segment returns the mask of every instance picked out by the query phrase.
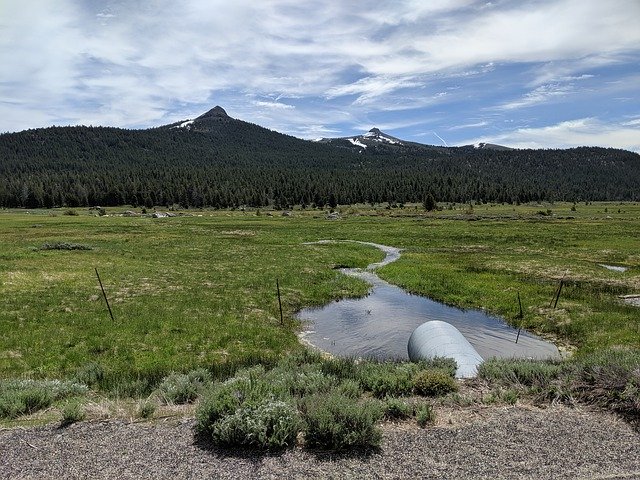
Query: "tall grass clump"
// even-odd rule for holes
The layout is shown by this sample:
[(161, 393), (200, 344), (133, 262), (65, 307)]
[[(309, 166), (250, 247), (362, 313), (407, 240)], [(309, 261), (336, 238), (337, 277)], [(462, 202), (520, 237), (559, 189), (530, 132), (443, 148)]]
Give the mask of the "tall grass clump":
[(73, 377), (74, 381), (86, 385), (90, 387), (99, 385), (103, 381), (105, 373), (103, 366), (96, 362), (89, 362), (77, 368)]
[(279, 365), (274, 368), (265, 374), (264, 380), (272, 385), (273, 388), (286, 392), (289, 396), (300, 398), (318, 393), (326, 393), (333, 389), (337, 384), (336, 378), (323, 373), (319, 364), (304, 364), (297, 367), (292, 367), (285, 365)]
[(501, 359), (491, 359), (482, 363), (478, 368), (478, 377), (486, 380), (490, 382), (505, 386), (519, 386), (532, 387), (540, 389), (546, 388), (562, 374), (564, 367), (562, 363), (556, 361), (552, 361)]
[(640, 417), (640, 350), (621, 349), (617, 350), (607, 350), (593, 353), (578, 359), (574, 363), (569, 384), (574, 397), (579, 401), (607, 408), (637, 421)]
[(168, 404), (183, 404), (193, 402), (201, 394), (204, 389), (211, 381), (210, 374), (204, 369), (198, 369), (192, 371), (187, 374), (173, 373), (166, 377), (158, 387), (158, 394), (163, 401)]
[(118, 398), (136, 398), (147, 397), (156, 391), (160, 385), (172, 372), (160, 366), (153, 365), (144, 369), (129, 370), (121, 369), (108, 370), (104, 369), (97, 382), (94, 386), (97, 390), (105, 393), (110, 396)]

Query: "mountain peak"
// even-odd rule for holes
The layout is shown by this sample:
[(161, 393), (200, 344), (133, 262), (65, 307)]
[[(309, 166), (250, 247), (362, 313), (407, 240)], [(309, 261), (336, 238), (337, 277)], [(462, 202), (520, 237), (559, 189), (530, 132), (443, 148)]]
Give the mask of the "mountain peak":
[(369, 132), (377, 135), (381, 135), (383, 133), (377, 128), (375, 127), (371, 129), (370, 128)]
[(216, 106), (210, 110), (197, 118), (197, 119), (216, 118), (229, 118), (229, 117), (226, 112), (223, 108), (219, 106)]

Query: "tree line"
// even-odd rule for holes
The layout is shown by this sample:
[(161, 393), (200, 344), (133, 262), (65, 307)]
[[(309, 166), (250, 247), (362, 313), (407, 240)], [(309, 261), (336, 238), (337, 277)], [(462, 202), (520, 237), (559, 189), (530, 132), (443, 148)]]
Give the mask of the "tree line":
[(459, 203), (473, 201), (516, 203), (534, 201), (640, 201), (640, 155), (623, 150), (585, 147), (562, 150), (497, 150), (468, 148), (418, 147), (358, 150), (305, 141), (232, 119), (206, 131), (171, 128), (132, 130), (103, 127), (53, 127), (0, 135), (0, 206), (33, 208), (131, 205), (229, 208), (243, 206), (284, 208), (294, 205), (325, 207), (339, 204), (423, 202), (429, 195), (438, 201)]

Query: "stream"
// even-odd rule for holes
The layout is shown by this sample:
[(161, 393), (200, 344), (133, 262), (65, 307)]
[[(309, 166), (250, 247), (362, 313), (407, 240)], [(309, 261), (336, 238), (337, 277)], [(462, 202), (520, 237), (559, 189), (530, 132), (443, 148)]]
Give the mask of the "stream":
[[(373, 271), (396, 260), (401, 257), (401, 249), (368, 242), (355, 242), (360, 244), (372, 246), (382, 250), (386, 255), (383, 261), (371, 264), (364, 269), (339, 269), (342, 273), (365, 281), (372, 286), (368, 295), (362, 298), (337, 300), (322, 307), (302, 309), (297, 315), (305, 327), (300, 336), (302, 340), (321, 350), (337, 356), (386, 359), (408, 359), (407, 347), (408, 339), (415, 328), (427, 321), (440, 320), (452, 324), (463, 334), (484, 360), (494, 357), (503, 358), (526, 358), (539, 359), (560, 358), (558, 347), (522, 329), (516, 344), (517, 330), (498, 317), (489, 315), (480, 310), (465, 310), (443, 304), (421, 296), (411, 294), (379, 278)], [(307, 245), (334, 243), (334, 241), (318, 241)]]

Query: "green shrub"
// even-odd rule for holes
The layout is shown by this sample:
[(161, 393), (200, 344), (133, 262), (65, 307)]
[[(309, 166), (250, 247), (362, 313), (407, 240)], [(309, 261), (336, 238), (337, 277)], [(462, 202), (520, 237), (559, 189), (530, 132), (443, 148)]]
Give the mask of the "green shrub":
[(63, 407), (62, 412), (61, 426), (67, 426), (76, 422), (84, 420), (85, 416), (86, 416), (84, 410), (79, 402), (69, 402)]
[(157, 406), (153, 401), (149, 400), (144, 400), (146, 401), (141, 402), (138, 407), (137, 414), (140, 418), (147, 419), (152, 417), (156, 410)]
[(429, 424), (435, 422), (435, 413), (432, 406), (428, 404), (422, 404), (417, 407), (416, 412), (416, 419), (417, 423), (421, 428), (425, 428)]
[(190, 380), (188, 375), (184, 374), (174, 373), (165, 378), (158, 388), (158, 392), (163, 401), (169, 404), (181, 404), (193, 402), (198, 396), (198, 386)]
[(384, 417), (388, 419), (395, 420), (399, 420), (409, 418), (413, 413), (413, 408), (405, 401), (401, 399), (397, 398), (387, 398), (384, 403)]
[(362, 394), (362, 389), (359, 382), (350, 379), (346, 379), (341, 382), (334, 390), (337, 394), (342, 395), (346, 397), (355, 399), (359, 398)]
[(359, 378), (360, 366), (354, 360), (350, 358), (335, 357), (322, 360), (321, 369), (325, 374), (334, 376), (340, 380), (345, 379), (357, 380)]
[(519, 392), (515, 389), (508, 389), (503, 391), (502, 390), (500, 397), (502, 401), (510, 405), (514, 405), (516, 404), (518, 399), (519, 399)]
[(377, 398), (404, 396), (411, 395), (413, 388), (413, 375), (418, 368), (417, 364), (410, 363), (390, 362), (368, 362), (360, 365), (359, 380), (364, 390), (369, 391)]
[(49, 407), (54, 401), (68, 397), (86, 394), (88, 390), (86, 386), (74, 382), (54, 380), (10, 380), (0, 382), (0, 418), (15, 418), (21, 415), (30, 414), (42, 409)]
[(354, 399), (335, 394), (326, 396), (316, 396), (307, 398), (303, 408), (303, 414), (305, 422), (305, 441), (308, 446), (332, 450), (339, 450), (352, 448), (377, 447), (380, 443), (382, 436), (380, 429), (376, 425), (383, 413), (378, 403), (371, 401), (359, 402)]
[(238, 409), (232, 414), (225, 416), (215, 423), (211, 430), (213, 441), (218, 445), (227, 447), (242, 446), (253, 447), (263, 449), (279, 449), (294, 446), (301, 426), (300, 416), (295, 407), (286, 402), (273, 399), (267, 399), (255, 405), (251, 405)]
[(196, 431), (202, 434), (211, 434), (215, 424), (222, 418), (227, 415), (233, 414), (240, 405), (240, 397), (241, 393), (231, 388), (225, 388), (218, 386), (204, 395), (196, 411)]
[(481, 400), (482, 403), (486, 405), (492, 405), (498, 402), (500, 397), (498, 391), (494, 389), (494, 390), (488, 393), (482, 395)]
[(447, 371), (435, 369), (430, 370), (422, 370), (416, 373), (413, 378), (413, 382), (414, 392), (419, 395), (426, 396), (437, 396), (444, 395), (451, 392), (457, 391), (458, 385), (455, 379), (451, 377)]
[(439, 357), (435, 357), (427, 360), (421, 360), (418, 364), (421, 369), (436, 369), (444, 371), (448, 375), (454, 379), (457, 369), (457, 362), (453, 358)]

